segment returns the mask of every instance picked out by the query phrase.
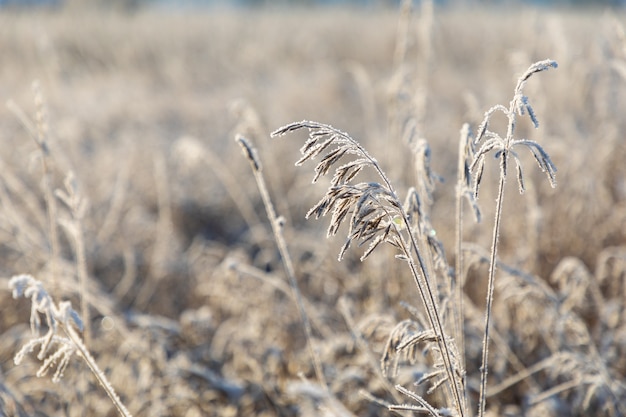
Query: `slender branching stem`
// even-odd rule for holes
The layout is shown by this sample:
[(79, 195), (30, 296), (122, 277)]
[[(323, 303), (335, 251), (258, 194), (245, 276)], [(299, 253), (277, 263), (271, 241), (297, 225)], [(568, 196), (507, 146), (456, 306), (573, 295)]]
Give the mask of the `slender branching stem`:
[(515, 129), (516, 115), (512, 101), (508, 113), (508, 121), (507, 134), (503, 148), (500, 154), (500, 173), (497, 198), (496, 201), (496, 211), (492, 238), (488, 281), (485, 312), (485, 318), (482, 353), (481, 376), (478, 415), (483, 417), (486, 409), (487, 379), (488, 377), (488, 358), (492, 307), (494, 295), (497, 252), (504, 196), (504, 187), (507, 173), (506, 168), (510, 144), (513, 139), (513, 133)]
[[(516, 164), (518, 185), (520, 193), (524, 193), (524, 186), (523, 173), (520, 160), (516, 153), (512, 149), (516, 147), (525, 147), (529, 149), (542, 170), (546, 173), (552, 187), (556, 186), (555, 176), (556, 168), (548, 155), (538, 143), (522, 139), (515, 139), (516, 118), (518, 114), (523, 115), (527, 113), (536, 129), (539, 125), (536, 115), (523, 91), (526, 82), (533, 74), (557, 67), (557, 62), (548, 59), (534, 63), (528, 69), (518, 80), (513, 97), (508, 108), (502, 105), (497, 105), (488, 110), (483, 121), (479, 127), (476, 142), (484, 138), (484, 142), (472, 164), (471, 169), (477, 168), (475, 183), (475, 197), (481, 180), (486, 154), (494, 150), (500, 162), (500, 174), (491, 249), (489, 273), (485, 312), (485, 320), (482, 356), (480, 391), (478, 413), (479, 417), (484, 417), (486, 405), (488, 366), (489, 341), (497, 256), (497, 247), (499, 238), (505, 182), (507, 174), (508, 158), (512, 156)], [(489, 122), (494, 113), (500, 111), (508, 117), (507, 133), (504, 138), (498, 134), (489, 130)]]
[[(493, 298), (495, 283), (495, 277), (497, 254), (497, 247), (499, 236), (501, 217), (503, 202), (503, 196), (505, 181), (505, 176), (501, 175), (499, 180), (498, 195), (496, 209), (496, 214), (493, 231), (489, 271), (485, 316), (485, 325), (483, 343), (481, 373), (481, 377), (479, 403), (479, 417), (483, 417), (485, 412), (487, 388), (488, 360), (490, 333), (490, 326)], [(506, 158), (506, 152), (503, 152), (501, 158)]]

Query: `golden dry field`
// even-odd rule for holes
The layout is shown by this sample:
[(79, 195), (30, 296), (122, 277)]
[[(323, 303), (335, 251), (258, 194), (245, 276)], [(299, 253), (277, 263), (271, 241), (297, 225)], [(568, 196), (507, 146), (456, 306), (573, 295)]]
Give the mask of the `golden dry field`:
[[(401, 9), (141, 10), (127, 13), (89, 11), (0, 11), (0, 416), (117, 416), (217, 416), (626, 416), (626, 16), (623, 11), (548, 9), (433, 9), (428, 1), (410, 10), (406, 1)], [(98, 379), (95, 363), (120, 398), (118, 409)], [(306, 220), (305, 214), (322, 199), (330, 215)], [(481, 379), (485, 327), (489, 328), (488, 375)], [(300, 120), (320, 122), (294, 126), (273, 139), (270, 132)], [(276, 214), (267, 214), (263, 183)], [(363, 262), (359, 259), (371, 243), (380, 244)], [(481, 210), (481, 222), (475, 222), (472, 203)], [(338, 262), (348, 235), (352, 244)], [(311, 185), (319, 161), (318, 173), (329, 172)], [(556, 168), (556, 187), (551, 186), (552, 162)], [(467, 122), (474, 136), (459, 133)], [(527, 84), (516, 84), (528, 68)], [(517, 191), (522, 174), (525, 193)], [(472, 189), (480, 179), (477, 201)], [(492, 250), (496, 222), (497, 250)]]

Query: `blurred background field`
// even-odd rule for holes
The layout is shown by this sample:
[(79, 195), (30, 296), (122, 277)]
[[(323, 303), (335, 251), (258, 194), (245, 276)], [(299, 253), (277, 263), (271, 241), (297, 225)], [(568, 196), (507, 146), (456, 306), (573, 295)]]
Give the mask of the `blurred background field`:
[[(320, 398), (302, 329), (250, 168), (233, 138), (240, 132), (257, 145), (277, 211), (286, 218), (285, 232), (314, 329), (316, 345), (337, 404), (323, 404), (330, 415), (392, 415), (359, 393), (363, 390), (391, 402), (406, 402), (381, 379), (378, 361), (391, 327), (409, 315), (399, 302), (416, 303), (417, 294), (407, 273), (393, 261), (392, 251), (380, 251), (361, 265), (356, 249), (340, 264), (335, 258), (344, 238), (325, 240), (328, 219), (304, 221), (304, 213), (322, 197), (327, 182), (311, 187), (312, 168), (294, 168), (302, 142), (296, 138), (269, 139), (269, 132), (289, 122), (307, 119), (330, 124), (360, 140), (385, 168), (401, 195), (415, 182), (411, 153), (403, 136), (409, 120), (432, 147), (432, 169), (444, 179), (437, 187), (431, 217), (450, 259), (454, 260), (454, 198), (459, 131), (465, 121), (476, 129), (485, 111), (497, 103), (508, 105), (517, 77), (533, 62), (551, 57), (560, 67), (530, 81), (526, 91), (542, 124), (538, 130), (520, 118), (519, 131), (542, 144), (556, 163), (558, 187), (552, 190), (541, 171), (527, 165), (527, 194), (518, 195), (514, 179), (507, 182), (500, 256), (507, 265), (543, 279), (586, 326), (592, 342), (549, 341), (538, 328), (537, 306), (512, 305), (511, 296), (497, 299), (498, 331), (525, 368), (560, 352), (601, 352), (611, 380), (622, 384), (626, 378), (626, 43), (624, 10), (609, 2), (554, 8), (522, 4), (416, 3), (409, 14), (386, 2), (334, 7), (254, 7), (173, 8), (120, 2), (120, 7), (104, 8), (60, 5), (35, 9), (0, 7), (0, 97), (4, 105), (0, 110), (0, 282), (0, 415), (73, 416), (115, 415), (114, 408), (77, 358), (58, 385), (36, 375), (36, 359), (14, 366), (13, 356), (28, 335), (28, 303), (12, 299), (6, 283), (15, 274), (28, 273), (48, 284), (54, 272), (59, 286), (51, 292), (79, 306), (73, 240), (60, 228), (61, 253), (53, 262), (41, 167), (29, 126), (47, 131), (52, 187), (61, 189), (68, 172), (74, 172), (77, 191), (89, 204), (82, 223), (90, 282), (92, 340), (87, 345), (130, 411), (137, 416), (319, 416)], [(542, 401), (532, 401), (542, 393), (580, 377), (573, 369), (547, 369), (489, 399), (492, 415), (619, 415), (602, 407), (608, 394), (600, 388), (586, 403), (589, 384), (581, 382)], [(469, 223), (464, 239), (488, 250), (497, 170), (486, 171), (481, 193), (482, 224)], [(468, 318), (468, 369), (471, 389), (476, 387), (480, 340)], [(507, 354), (495, 351), (491, 386), (518, 372)], [(484, 301), (484, 265), (470, 272), (467, 293), (479, 308)], [(423, 369), (419, 363), (405, 368), (392, 383), (410, 384)], [(57, 221), (67, 220), (71, 213), (59, 202)]]

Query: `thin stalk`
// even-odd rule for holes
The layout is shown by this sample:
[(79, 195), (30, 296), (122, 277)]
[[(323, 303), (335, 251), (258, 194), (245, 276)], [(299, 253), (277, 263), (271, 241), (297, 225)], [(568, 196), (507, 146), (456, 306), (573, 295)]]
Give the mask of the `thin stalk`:
[[(452, 393), (452, 397), (460, 417), (466, 416), (464, 397), (460, 391), (464, 391), (463, 381), (458, 381), (452, 361), (452, 354), (446, 341), (444, 328), (436, 297), (426, 263), (421, 253), (412, 225), (404, 208), (398, 207), (409, 237), (409, 243), (394, 222), (396, 233), (401, 242), (402, 250), (406, 258), (413, 278), (422, 302), (425, 307), (428, 319), (437, 336), (437, 343), (442, 356), (444, 365), (449, 383), (448, 387)], [(362, 149), (364, 155), (372, 160), (373, 166), (388, 188), (397, 200), (397, 196), (389, 180), (376, 161), (367, 154), (360, 144), (355, 142), (356, 146)], [(411, 254), (411, 250), (416, 254), (417, 264)]]
[[(457, 215), (456, 226), (456, 248), (455, 271), (455, 286), (454, 290), (455, 304), (455, 332), (460, 351), (464, 353), (465, 340), (463, 328), (464, 320), (464, 307), (463, 286), (464, 282), (463, 271), (464, 266), (463, 259), (463, 248), (462, 244), (463, 234), (463, 213), (462, 215), (463, 206), (462, 195), (457, 191), (456, 202), (456, 211)], [(464, 367), (465, 358), (463, 357), (461, 362)]]
[[(413, 277), (423, 303), (430, 323), (433, 327), (437, 336), (437, 342), (443, 359), (444, 365), (455, 405), (461, 417), (466, 415), (464, 397), (461, 393), (464, 386), (462, 381), (458, 381), (452, 361), (452, 354), (445, 338), (445, 333), (436, 297), (424, 258), (422, 257), (413, 227), (404, 208), (400, 204), (399, 210), (408, 234), (410, 242), (407, 242), (396, 225), (396, 231), (401, 240), (402, 248), (407, 259)], [(369, 160), (374, 168), (396, 200), (399, 200), (390, 181), (375, 159), (369, 155), (365, 149), (354, 139), (348, 137), (361, 154)], [(415, 254), (418, 260), (417, 264), (410, 253), (411, 249)], [(417, 269), (419, 264), (419, 273)]]
[[(461, 394), (462, 386), (462, 381), (458, 381), (456, 375), (452, 361), (452, 354), (448, 345), (445, 339), (445, 332), (443, 326), (434, 291), (431, 285), (431, 280), (426, 268), (425, 262), (418, 247), (415, 237), (410, 228), (410, 221), (402, 209), (402, 215), (407, 228), (410, 239), (410, 246), (413, 250), (417, 258), (421, 274), (417, 270), (417, 266), (411, 255), (407, 251), (406, 254), (412, 275), (426, 309), (429, 320), (437, 335), (437, 342), (442, 355), (443, 360), (455, 404), (460, 417), (466, 416), (465, 410), (464, 395)], [(406, 243), (402, 237), (403, 248), (406, 250)]]
[(104, 374), (95, 361), (75, 330), (69, 325), (61, 323), (63, 329), (79, 352), (94, 375), (109, 397), (120, 414), (125, 417), (132, 417), (131, 413), (128, 410), (123, 404)]
[[(384, 211), (390, 220), (389, 226), (393, 228), (393, 238), (390, 242), (399, 247), (402, 253), (402, 257), (408, 264), (423, 304), (429, 324), (436, 336), (438, 349), (442, 357), (442, 362), (445, 369), (445, 380), (447, 388), (446, 398), (453, 406), (456, 415), (463, 417), (467, 416), (465, 397), (461, 392), (464, 388), (453, 359), (458, 353), (454, 351), (454, 341), (446, 337), (442, 317), (438, 306), (439, 300), (435, 287), (435, 283), (428, 272), (428, 265), (423, 257), (418, 240), (420, 236), (419, 231), (412, 225), (406, 210), (402, 206), (388, 178), (376, 160), (355, 140), (348, 135), (331, 127), (313, 122), (304, 121), (284, 126), (271, 134), (277, 136), (305, 127), (311, 130), (321, 129), (321, 132), (311, 133), (306, 145), (301, 150), (303, 156), (296, 165), (317, 155), (334, 141), (340, 146), (330, 153), (317, 165), (314, 180), (327, 173), (331, 165), (345, 153), (357, 155), (361, 158), (355, 161), (359, 170), (364, 166), (368, 166), (375, 170), (383, 184), (373, 183), (365, 184), (371, 187), (384, 190), (384, 201), (379, 201), (377, 206)], [(332, 183), (337, 187), (346, 186), (345, 181), (350, 181), (359, 171), (354, 172), (353, 177), (347, 176), (345, 169), (338, 168)], [(326, 199), (329, 198), (328, 195), (310, 211), (309, 215), (314, 214), (318, 217), (325, 214), (324, 208), (329, 209)], [(344, 216), (335, 205), (334, 218), (328, 233), (330, 235), (335, 234), (337, 226)], [(358, 233), (351, 231), (348, 242), (340, 254), (340, 258), (352, 239), (358, 238)], [(392, 220), (396, 214), (401, 217), (403, 226)], [(386, 240), (390, 231), (388, 228), (382, 238)], [(325, 137), (323, 144), (316, 143), (320, 137)], [(254, 167), (258, 164), (250, 157)], [(250, 156), (252, 149), (246, 149)], [(387, 205), (394, 207), (389, 211)], [(246, 148), (245, 142), (239, 141)], [(338, 198), (331, 194), (330, 198)], [(335, 189), (331, 187), (330, 194)], [(358, 206), (353, 210), (359, 210)], [(406, 227), (406, 233), (402, 227)], [(358, 215), (357, 211), (352, 213)]]
[(481, 379), (478, 416), (483, 417), (485, 412), (487, 389), (486, 391), (488, 368), (488, 350), (490, 326), (493, 298), (495, 283), (495, 277), (497, 253), (497, 247), (499, 235), (504, 193), (504, 187), (506, 176), (504, 169), (506, 162), (507, 152), (506, 150), (501, 153), (501, 165), (502, 169), (499, 182), (497, 202), (496, 203), (496, 213), (493, 232), (490, 261), (485, 316), (485, 326), (483, 342), (481, 373)]
[[(78, 333), (73, 326), (82, 329), (83, 325), (79, 315), (71, 307), (71, 302), (65, 302), (57, 305), (44, 287), (42, 282), (36, 280), (30, 275), (23, 274), (12, 277), (8, 284), (15, 298), (22, 297), (31, 299), (31, 329), (34, 339), (22, 347), (14, 359), (15, 364), (20, 363), (25, 353), (33, 350), (34, 345), (42, 345), (37, 358), (43, 361), (43, 365), (37, 373), (37, 377), (45, 375), (51, 367), (57, 366), (57, 370), (52, 379), (55, 383), (62, 377), (72, 355), (77, 352), (82, 357), (121, 415), (125, 417), (131, 417), (130, 413), (123, 404), (110, 383), (91, 355)], [(39, 338), (41, 326), (40, 315), (43, 315), (48, 329), (45, 336)], [(60, 349), (47, 357), (52, 339), (61, 345)], [(59, 336), (57, 332), (60, 327), (68, 338)], [(60, 356), (64, 357), (59, 361)]]
[[(437, 297), (432, 287), (430, 276), (427, 269), (426, 262), (422, 256), (415, 235), (412, 230), (408, 216), (401, 206), (399, 209), (404, 222), (407, 227), (407, 231), (410, 239), (410, 243), (408, 243), (394, 222), (394, 226), (396, 233), (400, 240), (403, 253), (408, 263), (413, 278), (421, 298), (421, 300), (426, 309), (427, 317), (437, 336), (437, 343), (442, 356), (445, 369), (449, 384), (447, 385), (451, 392), (458, 414), (462, 417), (466, 415), (465, 408), (465, 401), (466, 396), (462, 395), (461, 391), (465, 392), (463, 380), (457, 381), (456, 375), (452, 361), (452, 353), (446, 341), (444, 328), (437, 302)], [(391, 187), (384, 174), (377, 166), (376, 168), (385, 182)], [(410, 251), (413, 251), (418, 260), (417, 265)], [(394, 195), (393, 189), (389, 188)]]
[(237, 136), (236, 140), (241, 145), (245, 155), (251, 163), (253, 173), (267, 213), (281, 258), (290, 283), (291, 288), (297, 305), (299, 314), (304, 328), (309, 352), (312, 359), (317, 379), (326, 391), (328, 388), (328, 384), (324, 375), (321, 363), (313, 345), (312, 327), (305, 309), (303, 299), (297, 283), (295, 271), (283, 234), (283, 226), (284, 220), (277, 216), (262, 173), (262, 167), (259, 159), (256, 154), (256, 150), (243, 136)]
[[(479, 166), (475, 181), (475, 195), (477, 192), (484, 165), (485, 154), (496, 149), (500, 164), (500, 173), (491, 251), (485, 315), (485, 326), (483, 344), (481, 374), (481, 383), (478, 413), (479, 417), (484, 417), (486, 405), (488, 366), (489, 335), (493, 298), (498, 243), (504, 194), (504, 186), (506, 178), (509, 153), (514, 146), (524, 146), (531, 150), (541, 169), (547, 174), (552, 186), (556, 185), (554, 176), (556, 169), (549, 157), (538, 144), (523, 140), (516, 140), (513, 135), (515, 130), (517, 114), (521, 115), (528, 114), (537, 129), (538, 125), (536, 116), (528, 101), (527, 97), (523, 95), (523, 89), (527, 80), (535, 73), (557, 67), (557, 62), (550, 60), (544, 60), (532, 64), (526, 72), (518, 79), (513, 98), (510, 103), (508, 109), (501, 105), (494, 106), (485, 113), (485, 118), (479, 129), (477, 143), (483, 136), (488, 137), (472, 163), (472, 169)], [(489, 120), (496, 111), (502, 111), (508, 118), (508, 125), (505, 139), (488, 130)], [(524, 192), (523, 174), (519, 158), (513, 153), (517, 169), (517, 177), (520, 193)]]
[[(408, 243), (396, 225), (396, 231), (401, 240), (402, 248), (407, 259), (413, 277), (423, 303), (430, 323), (433, 327), (437, 336), (437, 343), (443, 358), (444, 365), (455, 405), (461, 417), (466, 416), (464, 398), (461, 393), (463, 389), (462, 381), (458, 381), (452, 361), (452, 354), (445, 338), (445, 333), (435, 294), (425, 261), (422, 257), (413, 227), (404, 208), (400, 205), (399, 210), (408, 234), (410, 243)], [(365, 158), (369, 159), (374, 168), (396, 200), (399, 200), (390, 181), (375, 159), (356, 141), (348, 136), (349, 139)], [(418, 260), (417, 264), (409, 251), (413, 250)]]

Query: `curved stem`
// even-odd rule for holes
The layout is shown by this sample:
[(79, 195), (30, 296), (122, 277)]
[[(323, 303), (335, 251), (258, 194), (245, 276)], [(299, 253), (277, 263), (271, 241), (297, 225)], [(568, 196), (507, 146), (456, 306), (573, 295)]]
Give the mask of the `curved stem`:
[[(421, 254), (412, 225), (404, 209), (400, 204), (398, 208), (401, 215), (409, 237), (410, 243), (406, 241), (400, 231), (396, 228), (397, 235), (401, 238), (403, 249), (407, 257), (411, 272), (423, 303), (429, 320), (437, 336), (437, 343), (441, 353), (454, 402), (460, 417), (464, 417), (466, 415), (463, 391), (463, 381), (459, 381), (453, 364), (451, 351), (446, 340), (444, 327), (435, 294), (427, 268), (426, 263)], [(371, 157), (359, 143), (350, 138), (363, 154), (370, 161), (390, 192), (394, 195), (395, 199), (399, 201), (390, 181), (375, 159)], [(414, 259), (410, 253), (411, 249), (416, 255), (419, 267), (419, 273)]]
[(407, 227), (411, 243), (410, 244), (417, 258), (421, 274), (416, 270), (416, 266), (412, 256), (406, 253), (412, 274), (419, 291), (427, 312), (429, 320), (437, 335), (437, 342), (442, 355), (449, 383), (458, 412), (461, 417), (465, 416), (464, 395), (461, 394), (462, 381), (458, 381), (452, 361), (452, 354), (446, 340), (442, 321), (435, 297), (435, 293), (432, 287), (430, 278), (416, 240), (406, 213), (402, 210), (402, 216)]
[[(429, 322), (436, 334), (438, 347), (441, 354), (448, 384), (454, 406), (459, 417), (464, 417), (468, 414), (466, 410), (465, 397), (460, 391), (465, 391), (463, 383), (455, 369), (453, 355), (454, 342), (446, 338), (442, 317), (438, 307), (438, 299), (434, 285), (429, 275), (426, 263), (422, 255), (417, 239), (417, 234), (414, 229), (388, 178), (375, 159), (355, 140), (348, 135), (331, 127), (312, 122), (299, 122), (284, 127), (272, 133), (272, 136), (282, 135), (290, 131), (305, 127), (311, 130), (323, 128), (332, 131), (332, 135), (339, 137), (340, 142), (349, 142), (351, 148), (350, 153), (357, 154), (366, 160), (368, 164), (377, 172), (395, 203), (393, 205), (402, 218), (408, 237), (407, 239), (396, 223), (391, 223), (395, 230), (395, 234), (398, 238), (401, 249), (407, 260), (413, 277), (426, 311)], [(304, 157), (298, 163), (310, 158), (311, 154), (303, 150)], [(417, 257), (417, 264), (412, 253)], [(313, 142), (318, 139), (312, 138)]]
[[(459, 416), (463, 417), (467, 414), (466, 410), (464, 380), (458, 380), (453, 363), (451, 349), (447, 342), (441, 314), (438, 307), (436, 294), (432, 286), (431, 279), (424, 259), (419, 248), (413, 228), (407, 214), (403, 208), (399, 205), (398, 210), (407, 229), (410, 242), (409, 244), (394, 222), (394, 226), (396, 234), (400, 240), (400, 244), (409, 266), (413, 278), (426, 312), (430, 324), (435, 332), (438, 346), (441, 353), (448, 380), (448, 387), (452, 393), (453, 400)], [(396, 196), (381, 168), (375, 167), (383, 179), (389, 185), (389, 189), (397, 200)], [(415, 253), (417, 264), (410, 251)]]

